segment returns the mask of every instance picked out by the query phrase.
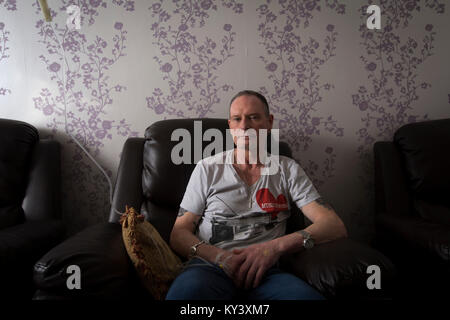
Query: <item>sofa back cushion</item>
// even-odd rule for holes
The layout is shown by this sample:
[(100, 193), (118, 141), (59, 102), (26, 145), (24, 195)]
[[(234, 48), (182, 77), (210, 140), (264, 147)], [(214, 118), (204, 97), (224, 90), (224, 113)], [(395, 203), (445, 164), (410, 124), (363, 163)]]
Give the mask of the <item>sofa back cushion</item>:
[[(156, 122), (146, 129), (145, 135), (146, 141), (144, 147), (144, 165), (142, 182), (144, 197), (151, 201), (156, 205), (177, 208), (182, 199), (191, 174), (196, 164), (194, 160), (195, 151), (194, 148), (198, 148), (202, 153), (206, 146), (212, 142), (202, 140), (203, 133), (209, 129), (219, 129), (225, 138), (225, 131), (228, 126), (226, 120), (222, 119), (172, 119)], [(175, 164), (172, 160), (172, 151), (177, 145), (181, 148), (181, 143), (186, 143), (187, 148), (185, 149), (190, 151), (190, 163), (184, 164)], [(178, 137), (172, 142), (172, 133), (176, 130), (182, 134), (186, 134), (188, 139)], [(183, 152), (175, 152), (174, 154), (184, 156)]]
[(434, 203), (445, 203), (450, 204), (450, 119), (442, 119), (415, 123), (407, 124), (397, 130), (394, 136), (394, 142), (400, 151), (402, 155), (408, 179), (408, 184), (415, 198), (420, 199)]
[(25, 193), (31, 160), (31, 156), (33, 149), (39, 138), (38, 131), (32, 126), (26, 123), (19, 121), (4, 119), (0, 119), (0, 229), (14, 225), (24, 220), (24, 214), (21, 205)]

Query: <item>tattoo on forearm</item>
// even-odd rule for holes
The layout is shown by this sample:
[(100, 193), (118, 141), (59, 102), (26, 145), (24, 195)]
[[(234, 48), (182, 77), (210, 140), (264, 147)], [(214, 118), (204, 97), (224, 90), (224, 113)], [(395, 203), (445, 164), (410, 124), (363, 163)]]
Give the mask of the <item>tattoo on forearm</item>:
[[(195, 234), (199, 226), (201, 219), (201, 218), (196, 221), (193, 221), (193, 231)], [(178, 213), (178, 215), (176, 216), (180, 217), (184, 216), (185, 213), (189, 211), (184, 209), (185, 208), (180, 207)]]
[(317, 203), (322, 206), (330, 210), (333, 210), (334, 212), (334, 208), (322, 198), (320, 198), (316, 200)]

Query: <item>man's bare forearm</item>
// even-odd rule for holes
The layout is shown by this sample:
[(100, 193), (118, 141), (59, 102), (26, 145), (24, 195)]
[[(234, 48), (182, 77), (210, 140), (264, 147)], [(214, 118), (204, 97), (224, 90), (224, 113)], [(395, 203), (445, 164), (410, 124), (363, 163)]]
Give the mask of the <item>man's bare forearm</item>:
[[(180, 228), (173, 231), (171, 235), (170, 244), (173, 249), (179, 254), (187, 258), (189, 256), (190, 248), (201, 241), (189, 230)], [(222, 250), (222, 249), (216, 247), (205, 243), (198, 247), (196, 255), (213, 263), (214, 263), (217, 256)]]
[[(338, 239), (347, 237), (347, 231), (341, 219), (337, 215), (331, 206), (320, 199), (316, 203), (327, 209), (330, 213), (318, 219), (312, 224), (303, 230), (305, 230), (311, 234), (315, 244), (323, 243)], [(297, 231), (273, 240), (278, 250), (280, 250), (281, 254), (292, 253), (302, 250), (303, 246), (303, 238)]]
[[(341, 230), (339, 225), (337, 230), (336, 226), (328, 221), (321, 222), (317, 220), (317, 222), (304, 229), (311, 234), (315, 244), (323, 243), (341, 238), (347, 236), (341, 231), (336, 231)], [(282, 254), (293, 253), (302, 250), (303, 246), (303, 238), (297, 231), (292, 233), (284, 236), (273, 240), (278, 248)]]

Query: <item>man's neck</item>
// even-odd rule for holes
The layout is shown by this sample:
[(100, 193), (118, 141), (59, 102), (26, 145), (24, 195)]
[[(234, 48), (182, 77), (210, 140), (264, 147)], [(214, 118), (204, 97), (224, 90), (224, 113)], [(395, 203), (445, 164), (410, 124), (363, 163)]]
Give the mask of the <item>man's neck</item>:
[[(239, 149), (235, 148), (233, 152), (233, 165), (234, 165), (242, 169), (251, 169), (249, 170), (257, 169), (263, 166), (258, 157), (251, 154), (249, 150), (247, 149)], [(242, 155), (244, 155), (244, 160), (246, 161), (242, 161)], [(241, 157), (238, 160), (238, 152)], [(252, 160), (251, 164), (250, 160)], [(239, 162), (237, 161), (240, 160)]]

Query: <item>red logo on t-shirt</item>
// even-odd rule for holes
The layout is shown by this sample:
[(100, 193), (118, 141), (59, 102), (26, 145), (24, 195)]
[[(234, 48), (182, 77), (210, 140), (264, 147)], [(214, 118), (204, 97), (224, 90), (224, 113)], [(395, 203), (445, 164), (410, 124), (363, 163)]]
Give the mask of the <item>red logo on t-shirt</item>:
[(288, 210), (288, 205), (285, 196), (281, 193), (276, 199), (271, 193), (268, 188), (262, 188), (257, 191), (256, 196), (256, 200), (261, 209), (267, 212), (272, 214), (271, 218), (274, 219), (276, 218), (279, 212)]

